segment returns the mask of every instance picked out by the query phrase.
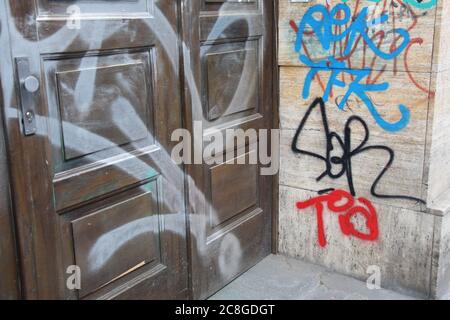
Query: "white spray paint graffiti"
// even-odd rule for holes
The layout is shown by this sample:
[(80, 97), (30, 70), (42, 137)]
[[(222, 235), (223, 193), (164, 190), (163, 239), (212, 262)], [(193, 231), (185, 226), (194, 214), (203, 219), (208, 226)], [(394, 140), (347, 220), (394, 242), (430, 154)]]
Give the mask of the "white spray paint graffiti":
[[(58, 48), (60, 52), (67, 50), (69, 45), (76, 42), (84, 43), (87, 51), (101, 47), (101, 40), (112, 36), (120, 30), (116, 27), (102, 23), (97, 25), (91, 22), (89, 32), (84, 32), (84, 25), (77, 19), (80, 12), (69, 12), (74, 23), (67, 25), (48, 37), (40, 40), (42, 47), (48, 46)], [(89, 254), (90, 267), (94, 270), (98, 270), (107, 264), (116, 251), (126, 243), (143, 233), (148, 232), (148, 226), (153, 224), (145, 218), (119, 227), (102, 236), (92, 247)], [(179, 65), (177, 51), (178, 35), (161, 12), (157, 8), (154, 13), (154, 19), (147, 19), (148, 26), (158, 37), (171, 62), (171, 67), (178, 72)], [(237, 273), (242, 259), (242, 248), (238, 239), (230, 233), (223, 236), (219, 254), (219, 270), (224, 278), (228, 278)], [(107, 145), (115, 146), (113, 142), (85, 129), (75, 126), (71, 123), (64, 122), (64, 127), (68, 134), (75, 136), (79, 135), (80, 140), (74, 140), (72, 145), (66, 146), (71, 149), (82, 151), (88, 143), (94, 148)], [(74, 91), (75, 100), (85, 101), (93, 101), (95, 92), (96, 76), (89, 73), (81, 73)], [(169, 151), (162, 150), (164, 161), (157, 162), (158, 168), (149, 168), (145, 162), (141, 161), (139, 170), (148, 170), (153, 169), (164, 174), (166, 179), (170, 181), (176, 176), (183, 173), (180, 167), (174, 172), (175, 167)], [(200, 90), (196, 86), (190, 63), (189, 51), (184, 43), (185, 66), (186, 82), (190, 89), (194, 103), (201, 104)], [(36, 115), (36, 121), (38, 128), (37, 135), (48, 136), (48, 130), (61, 125), (60, 119)], [(245, 88), (248, 84), (252, 71), (247, 60), (244, 65), (244, 75), (240, 80), (240, 84), (230, 105), (231, 109), (237, 100), (242, 100), (246, 98)], [(124, 122), (117, 108), (112, 107), (112, 121), (115, 126), (122, 129), (122, 134), (127, 135), (127, 123), (139, 123), (143, 120), (136, 113)], [(163, 204), (169, 211), (164, 213), (164, 220), (177, 219), (178, 212), (170, 212), (171, 209), (184, 205), (173, 201), (184, 201), (176, 197), (171, 197), (170, 202)], [(19, 30), (13, 29), (10, 34), (24, 45), (22, 51), (29, 51), (33, 48), (32, 43), (23, 37)], [(204, 226), (209, 223), (209, 217), (192, 212), (190, 219), (193, 225)], [(4, 112), (7, 121), (19, 121), (20, 117), (18, 109), (12, 108), (6, 108)], [(215, 39), (229, 26), (225, 24), (219, 24), (214, 26), (208, 39)], [(90, 155), (86, 158), (97, 165), (110, 164), (111, 159), (105, 160), (94, 155)], [(199, 189), (192, 189), (191, 193), (199, 202), (208, 203), (207, 198)], [(207, 228), (199, 227), (193, 232), (192, 237), (204, 239), (208, 236), (204, 233)], [(185, 238), (185, 225), (178, 224), (179, 228), (169, 231)], [(206, 248), (204, 242), (198, 241), (197, 251), (200, 257), (205, 254)], [(118, 96), (112, 105), (130, 105), (129, 101), (124, 100), (123, 96)], [(117, 161), (114, 166), (133, 176), (134, 172), (129, 172), (121, 161)], [(167, 194), (179, 194), (181, 186), (171, 185), (172, 190), (166, 190)], [(86, 69), (93, 64), (92, 60), (86, 65), (88, 59), (81, 59), (80, 69)], [(12, 100), (12, 92), (6, 92), (4, 98), (8, 106)], [(53, 145), (60, 148), (60, 140), (55, 137), (49, 137)], [(39, 62), (34, 54), (31, 58), (31, 66), (41, 66)], [(77, 97), (75, 92), (83, 92), (83, 97)], [(10, 56), (2, 50), (2, 56)], [(64, 48), (59, 44), (69, 44)], [(31, 70), (35, 73), (40, 73), (39, 70)], [(196, 186), (191, 180), (190, 186)], [(213, 207), (213, 216), (217, 215)], [(87, 109), (90, 104), (83, 104)], [(236, 22), (230, 19), (229, 23)], [(252, 23), (249, 18), (248, 25)]]

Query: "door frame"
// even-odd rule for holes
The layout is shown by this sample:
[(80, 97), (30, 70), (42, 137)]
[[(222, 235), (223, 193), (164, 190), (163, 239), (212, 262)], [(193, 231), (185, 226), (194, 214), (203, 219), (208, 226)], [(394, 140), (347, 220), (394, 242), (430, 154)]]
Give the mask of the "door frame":
[[(280, 130), (280, 117), (279, 112), (280, 92), (280, 84), (278, 59), (279, 29), (279, 4), (278, 0), (274, 0), (273, 3), (273, 42), (273, 83), (274, 81), (273, 90), (273, 129)], [(278, 230), (279, 224), (279, 171), (273, 178), (273, 184), (272, 191), (273, 189), (272, 212), (272, 254), (278, 254), (279, 234)]]

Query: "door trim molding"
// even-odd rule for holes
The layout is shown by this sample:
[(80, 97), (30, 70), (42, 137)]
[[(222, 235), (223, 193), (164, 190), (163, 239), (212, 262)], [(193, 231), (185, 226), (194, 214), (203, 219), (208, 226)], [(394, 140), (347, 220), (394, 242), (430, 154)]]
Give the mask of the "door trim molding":
[[(278, 55), (278, 45), (279, 41), (278, 22), (279, 6), (278, 1), (273, 1), (273, 64), (273, 129), (280, 129), (279, 106), (279, 78)], [(278, 236), (279, 216), (279, 171), (273, 178), (273, 198), (272, 202), (273, 206), (272, 217), (272, 254), (278, 254), (278, 246), (279, 240)]]

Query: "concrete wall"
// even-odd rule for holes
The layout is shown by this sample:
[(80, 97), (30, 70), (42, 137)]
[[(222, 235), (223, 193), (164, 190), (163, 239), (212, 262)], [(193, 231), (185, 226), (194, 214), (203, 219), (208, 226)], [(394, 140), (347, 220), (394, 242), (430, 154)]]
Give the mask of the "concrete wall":
[[(440, 31), (449, 29), (442, 17), (447, 13), (449, 3), (428, 1), (419, 4), (409, 1), (388, 0), (370, 1), (313, 0), (306, 3), (293, 3), (289, 0), (280, 0), (279, 37), (281, 147), (279, 249), (282, 253), (326, 266), (338, 271), (365, 280), (372, 265), (381, 268), (381, 286), (426, 296), (443, 295), (445, 290), (438, 290), (437, 280), (447, 277), (448, 250), (440, 246), (450, 231), (445, 213), (450, 200), (448, 190), (450, 186), (450, 144), (447, 133), (450, 129), (448, 101), (450, 78), (449, 46)], [(358, 28), (359, 19), (366, 7), (373, 23), (369, 29)], [(340, 190), (353, 203), (344, 208), (333, 190)], [(318, 97), (324, 100), (324, 111), (315, 102)], [(323, 218), (323, 236), (319, 242), (321, 218)], [(338, 6), (342, 9), (330, 14)], [(373, 20), (385, 14), (386, 18)], [(301, 210), (295, 207), (300, 202)]]

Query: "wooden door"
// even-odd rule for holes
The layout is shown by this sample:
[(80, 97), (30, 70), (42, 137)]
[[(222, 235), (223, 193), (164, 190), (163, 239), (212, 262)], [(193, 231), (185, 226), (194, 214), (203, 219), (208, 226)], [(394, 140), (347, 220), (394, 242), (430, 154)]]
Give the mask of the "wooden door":
[[(272, 109), (273, 35), (273, 2), (269, 0), (184, 0), (182, 21), (184, 53), (186, 124), (194, 134), (194, 149), (200, 145), (207, 148), (219, 131), (226, 141), (226, 131), (230, 129), (272, 129), (273, 113)], [(225, 142), (223, 148), (215, 150), (214, 156), (225, 160), (222, 164), (203, 158), (203, 164), (188, 165), (188, 177), (190, 208), (190, 236), (192, 268), (192, 288), (194, 298), (206, 298), (261, 260), (271, 252), (272, 176), (261, 176), (259, 164), (237, 164), (237, 158), (253, 156), (259, 143), (249, 135), (247, 139), (243, 139), (230, 149)], [(203, 128), (200, 134), (195, 133), (199, 127)]]
[(177, 21), (177, 1), (157, 0), (125, 0), (121, 1), (85, 0), (62, 1), (50, 0), (20, 1), (1, 1), (2, 73), (5, 106), (4, 110), (13, 185), (24, 298), (35, 299), (132, 299), (186, 298), (187, 294), (187, 275), (183, 169), (170, 160), (170, 133), (181, 126)]
[[(17, 267), (16, 244), (15, 242), (13, 218), (11, 210), (11, 201), (9, 177), (4, 138), (2, 115), (0, 114), (0, 186), (0, 272), (0, 300), (15, 300), (20, 298), (19, 283), (19, 276)], [(0, 107), (2, 107), (2, 95), (0, 89)]]

